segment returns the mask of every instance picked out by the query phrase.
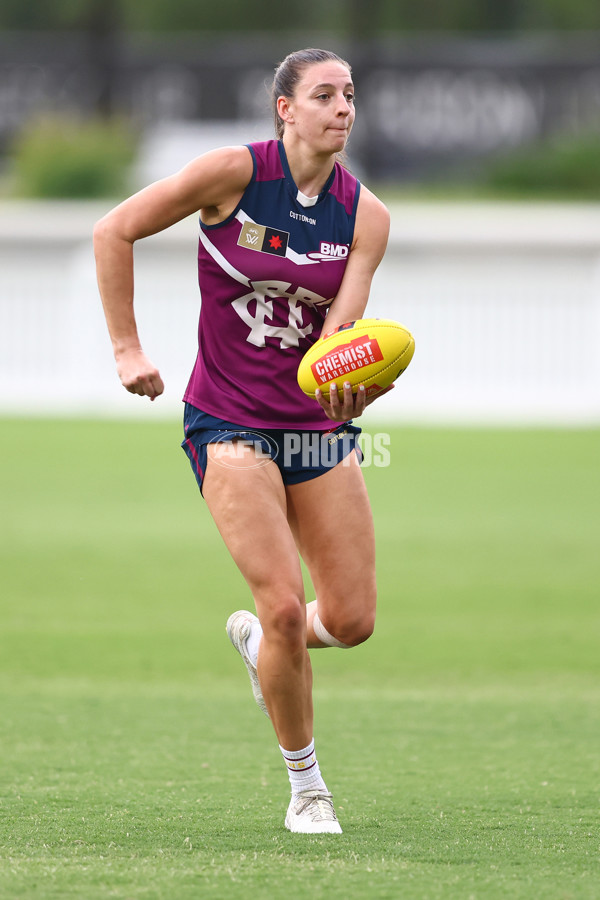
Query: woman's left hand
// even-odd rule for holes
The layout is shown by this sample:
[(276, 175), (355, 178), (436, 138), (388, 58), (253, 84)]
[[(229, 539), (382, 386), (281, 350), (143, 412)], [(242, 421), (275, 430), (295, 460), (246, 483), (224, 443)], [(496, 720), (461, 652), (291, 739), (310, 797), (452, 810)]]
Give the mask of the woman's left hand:
[(334, 421), (345, 422), (362, 415), (366, 407), (381, 396), (393, 389), (394, 385), (390, 385), (386, 390), (367, 400), (365, 386), (360, 384), (357, 394), (353, 395), (351, 383), (345, 382), (343, 388), (343, 392), (341, 396), (335, 384), (331, 385), (328, 398), (317, 388), (316, 395), (316, 400), (329, 418)]

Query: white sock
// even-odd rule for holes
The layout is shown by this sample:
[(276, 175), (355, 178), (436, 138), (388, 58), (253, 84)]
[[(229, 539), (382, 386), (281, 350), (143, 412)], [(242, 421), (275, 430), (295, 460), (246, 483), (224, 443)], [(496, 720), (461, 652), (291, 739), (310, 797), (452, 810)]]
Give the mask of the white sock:
[(249, 637), (247, 638), (246, 643), (247, 650), (253, 664), (256, 668), (257, 663), (259, 646), (263, 633), (260, 623), (257, 621), (252, 624)]
[(318, 789), (327, 790), (325, 783), (321, 775), (319, 765), (316, 757), (313, 739), (306, 748), (296, 751), (288, 751), (279, 745), (282, 754), (287, 767), (292, 793), (294, 795), (306, 790)]

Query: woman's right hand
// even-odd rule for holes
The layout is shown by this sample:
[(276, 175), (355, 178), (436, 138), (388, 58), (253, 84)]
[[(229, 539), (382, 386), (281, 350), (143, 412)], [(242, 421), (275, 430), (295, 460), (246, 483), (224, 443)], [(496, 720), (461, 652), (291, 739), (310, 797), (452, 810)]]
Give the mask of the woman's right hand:
[(317, 388), (315, 398), (328, 417), (333, 421), (346, 422), (358, 417), (363, 414), (364, 410), (379, 397), (390, 391), (394, 388), (394, 383), (367, 400), (364, 385), (360, 385), (356, 394), (353, 394), (351, 385), (347, 381), (343, 386), (343, 393), (341, 397), (335, 382), (330, 386), (329, 397)]
[(149, 397), (152, 401), (164, 391), (164, 384), (158, 370), (146, 356), (141, 349), (129, 349), (116, 354), (117, 372), (124, 387), (131, 393)]

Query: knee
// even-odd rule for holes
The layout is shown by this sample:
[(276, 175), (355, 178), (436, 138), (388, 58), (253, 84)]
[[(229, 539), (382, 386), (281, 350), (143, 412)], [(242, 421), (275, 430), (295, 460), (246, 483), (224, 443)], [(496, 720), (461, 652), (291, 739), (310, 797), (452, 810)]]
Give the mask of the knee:
[(335, 637), (343, 643), (351, 647), (357, 646), (366, 641), (372, 636), (375, 624), (375, 619), (374, 615), (370, 616), (364, 615), (356, 619), (343, 622), (336, 626), (335, 633)]
[(361, 610), (353, 615), (349, 612), (332, 619), (329, 624), (323, 623), (329, 634), (342, 644), (348, 647), (355, 647), (369, 639), (373, 633), (375, 624), (375, 611), (373, 607), (373, 610)]
[(279, 596), (276, 602), (269, 605), (268, 612), (261, 615), (261, 625), (266, 639), (285, 645), (291, 649), (297, 646), (306, 648), (306, 607), (303, 599), (292, 594), (286, 597)]

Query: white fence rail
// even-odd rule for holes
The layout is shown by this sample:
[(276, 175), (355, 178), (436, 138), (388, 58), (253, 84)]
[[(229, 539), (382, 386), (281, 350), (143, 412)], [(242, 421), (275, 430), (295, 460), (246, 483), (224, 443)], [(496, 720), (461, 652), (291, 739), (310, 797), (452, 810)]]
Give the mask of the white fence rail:
[[(369, 313), (400, 320), (414, 332), (417, 347), (413, 363), (392, 392), (378, 402), (369, 415), (409, 421), (435, 422), (600, 423), (600, 206), (431, 205), (402, 204), (392, 208), (392, 233), (388, 253), (375, 279)], [(91, 236), (92, 223), (107, 209), (106, 205), (14, 203), (0, 209), (0, 412), (34, 414), (71, 413), (141, 415), (177, 414), (196, 350), (196, 327), (199, 304), (196, 280), (196, 222), (191, 218), (136, 248), (136, 306), (143, 343), (165, 378), (166, 394), (153, 404), (127, 394), (118, 384), (95, 282)]]

